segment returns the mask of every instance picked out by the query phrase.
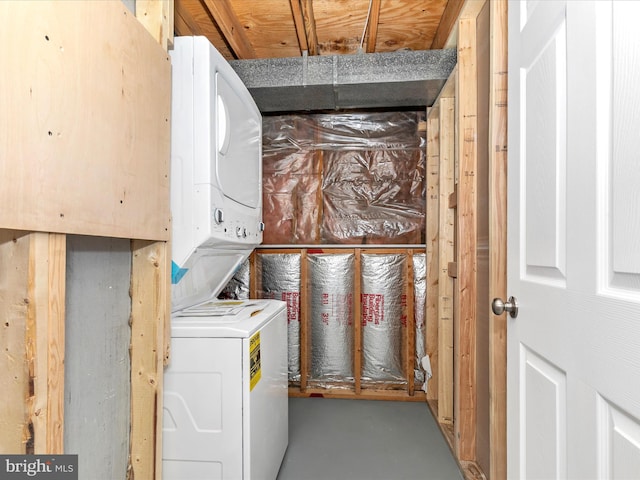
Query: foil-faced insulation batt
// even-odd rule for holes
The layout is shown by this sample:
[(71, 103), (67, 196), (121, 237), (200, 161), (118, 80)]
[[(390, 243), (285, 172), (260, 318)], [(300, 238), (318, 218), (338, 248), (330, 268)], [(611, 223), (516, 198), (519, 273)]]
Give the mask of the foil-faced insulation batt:
[(426, 285), (426, 254), (413, 254), (413, 261), (414, 287), (414, 307), (415, 329), (415, 348), (414, 371), (416, 385), (424, 383), (424, 372), (420, 367), (422, 357), (426, 356), (425, 341), (425, 327)]
[(315, 380), (328, 381), (353, 381), (353, 298), (355, 258), (353, 254), (309, 254), (308, 258), (309, 284), (309, 299), (311, 323), (311, 378)]
[(294, 382), (300, 380), (300, 271), (301, 254), (258, 254), (257, 259), (257, 276), (260, 282), (259, 287), (259, 297), (280, 300), (286, 302), (287, 306), (288, 334), (288, 380)]
[(362, 379), (374, 381), (405, 381), (402, 365), (402, 351), (403, 329), (406, 325), (406, 268), (407, 256), (403, 254), (362, 254), (361, 259), (361, 268), (362, 276), (361, 283), (362, 341), (363, 362), (362, 367)]
[(313, 114), (263, 117), (263, 220), (266, 225), (263, 240), (265, 244), (407, 244), (424, 243), (425, 189), (425, 134), (421, 126), (424, 120), (424, 111), (406, 112), (384, 112)]
[(230, 280), (217, 297), (220, 299), (235, 299), (242, 300), (249, 299), (250, 293), (249, 287), (250, 283), (250, 265), (248, 259), (243, 262)]

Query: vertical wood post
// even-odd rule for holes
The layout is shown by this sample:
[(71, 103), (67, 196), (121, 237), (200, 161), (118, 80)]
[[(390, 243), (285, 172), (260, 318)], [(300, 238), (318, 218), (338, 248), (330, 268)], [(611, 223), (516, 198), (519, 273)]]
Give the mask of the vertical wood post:
[(440, 168), (439, 109), (435, 107), (430, 110), (427, 122), (427, 162), (426, 179), (427, 183), (426, 200), (426, 292), (425, 337), (426, 352), (430, 360), (433, 377), (428, 381), (427, 400), (436, 400), (438, 396), (440, 374), (439, 372), (438, 333), (438, 308), (439, 302), (438, 298), (439, 278), (438, 268), (439, 252), (439, 182)]
[(459, 164), (458, 179), (457, 209), (458, 227), (456, 235), (457, 251), (457, 260), (456, 303), (459, 322), (455, 330), (454, 345), (457, 363), (456, 378), (455, 427), (455, 447), (459, 460), (475, 460), (476, 450), (476, 290), (477, 196), (477, 87), (476, 48), (476, 17), (463, 18), (459, 21), (458, 42), (458, 113), (458, 139), (457, 143)]
[(357, 248), (354, 251), (355, 256), (354, 279), (353, 305), (354, 339), (353, 364), (354, 387), (356, 394), (361, 394), (362, 360), (362, 312), (361, 289), (361, 249)]
[(132, 240), (131, 309), (131, 433), (130, 437), (131, 465), (135, 478), (161, 478), (162, 444), (161, 440), (162, 424), (162, 383), (166, 344), (165, 327), (170, 310), (169, 257), (167, 242), (155, 242)]
[[(490, 5), (490, 30), (491, 34), (490, 55), (489, 153), (490, 157), (489, 170), (489, 261), (490, 275), (489, 298), (507, 298), (507, 234), (506, 230), (507, 214), (507, 84), (507, 16), (508, 2), (504, 0), (491, 0)], [(489, 479), (494, 480), (505, 480), (507, 476), (507, 454), (506, 421), (507, 402), (506, 389), (507, 315), (497, 316), (490, 314), (489, 351), (490, 370), (489, 374), (490, 402), (490, 466)]]
[(27, 312), (30, 301), (28, 287), (30, 244), (28, 233), (0, 229), (0, 383), (2, 390), (0, 397), (0, 452), (7, 454), (25, 454), (31, 435), (29, 425), (30, 421), (28, 408), (24, 405), (30, 395), (31, 380), (35, 367), (33, 362), (29, 363), (27, 359), (33, 353), (33, 349), (27, 349)]
[(439, 201), (439, 241), (438, 320), (439, 324), (438, 331), (439, 378), (438, 389), (438, 422), (451, 425), (453, 421), (454, 375), (454, 355), (453, 346), (454, 324), (454, 303), (453, 280), (449, 275), (448, 266), (454, 259), (454, 244), (455, 240), (454, 221), (454, 211), (449, 205), (449, 198), (454, 193), (455, 121), (455, 98), (443, 98), (439, 100), (440, 114), (439, 122), (440, 144)]
[(32, 233), (30, 237), (29, 262), (29, 306), (27, 314), (28, 334), (28, 357), (33, 373), (33, 396), (31, 404), (31, 418), (34, 438), (33, 445), (35, 454), (64, 454), (64, 362), (65, 340), (65, 299), (66, 277), (66, 234)]

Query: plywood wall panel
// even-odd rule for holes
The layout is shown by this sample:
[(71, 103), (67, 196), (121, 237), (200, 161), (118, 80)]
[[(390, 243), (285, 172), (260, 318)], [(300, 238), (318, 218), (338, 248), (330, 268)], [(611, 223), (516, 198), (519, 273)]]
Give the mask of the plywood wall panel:
[(18, 48), (6, 48), (0, 56), (4, 73), (0, 78), (3, 100), (0, 106), (0, 177), (4, 183), (0, 193), (0, 228), (161, 240), (169, 239), (170, 59), (164, 50), (120, 1), (82, 2), (57, 0), (34, 2), (0, 1), (0, 18), (12, 19), (0, 31), (0, 43)]

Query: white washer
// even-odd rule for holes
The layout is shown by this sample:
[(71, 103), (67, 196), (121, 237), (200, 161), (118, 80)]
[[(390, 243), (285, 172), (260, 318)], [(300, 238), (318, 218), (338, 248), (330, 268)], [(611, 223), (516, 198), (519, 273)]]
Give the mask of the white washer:
[(275, 480), (288, 444), (287, 333), (286, 303), (273, 300), (245, 300), (241, 301), (214, 301), (184, 310), (173, 316), (171, 339), (172, 360), (164, 375), (163, 479), (170, 480), (224, 479), (229, 480)]

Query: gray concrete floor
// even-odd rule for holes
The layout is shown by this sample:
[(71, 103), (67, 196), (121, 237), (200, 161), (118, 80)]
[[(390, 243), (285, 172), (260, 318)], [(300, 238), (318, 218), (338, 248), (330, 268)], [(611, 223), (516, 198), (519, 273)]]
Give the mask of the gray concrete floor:
[(419, 402), (376, 401), (315, 398), (289, 398), (289, 445), (277, 480), (455, 480), (463, 478), (455, 460), (426, 404)]

